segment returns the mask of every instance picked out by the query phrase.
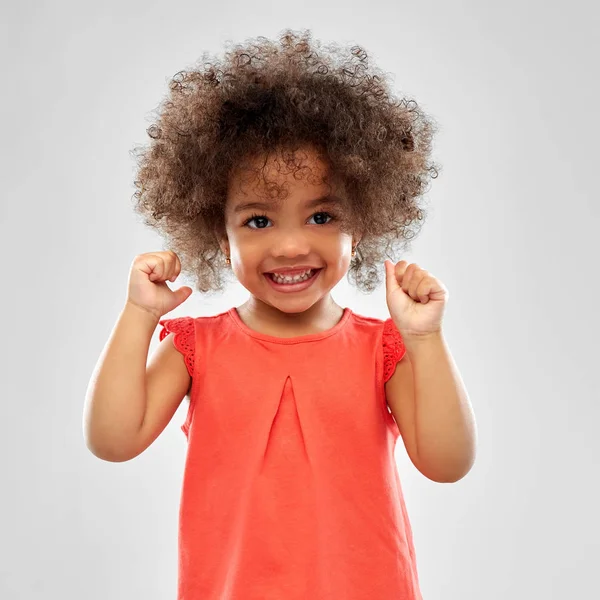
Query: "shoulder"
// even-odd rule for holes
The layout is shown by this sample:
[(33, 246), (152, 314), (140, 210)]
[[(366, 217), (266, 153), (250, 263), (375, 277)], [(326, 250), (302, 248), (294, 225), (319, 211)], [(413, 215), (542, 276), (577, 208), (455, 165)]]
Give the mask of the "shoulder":
[(178, 337), (191, 332), (194, 328), (194, 318), (187, 316), (183, 316), (181, 317), (177, 317), (162, 319), (160, 319), (158, 323), (161, 327), (159, 338), (162, 341), (168, 334), (172, 333)]
[(198, 342), (203, 346), (206, 342), (217, 335), (221, 335), (227, 330), (228, 311), (214, 315), (204, 316), (183, 316), (159, 319), (160, 332), (159, 341), (170, 339), (171, 343), (166, 345), (175, 349), (183, 356), (190, 375), (193, 375), (195, 367), (195, 360)]
[(161, 341), (168, 336), (172, 332), (180, 343), (187, 339), (187, 345), (191, 345), (195, 341), (205, 340), (217, 336), (221, 336), (228, 333), (234, 325), (233, 321), (229, 315), (230, 311), (224, 311), (213, 315), (201, 316), (184, 316), (160, 319), (159, 324), (162, 328), (159, 335)]
[(159, 324), (171, 328), (179, 328), (200, 327), (204, 325), (209, 326), (213, 324), (220, 324), (221, 322), (229, 320), (229, 311), (225, 311), (213, 315), (197, 316), (184, 316), (168, 318), (164, 318), (159, 321)]
[(383, 320), (375, 317), (368, 316), (352, 311), (352, 318), (355, 323), (367, 327), (376, 327), (383, 323)]
[(406, 350), (402, 336), (391, 318), (380, 319), (353, 313), (355, 327), (358, 331), (359, 335), (372, 336), (383, 355), (384, 367), (384, 380), (389, 379), (396, 365), (406, 355)]
[(383, 335), (384, 330), (389, 328), (388, 320), (363, 315), (353, 312), (352, 315), (352, 320), (355, 327), (366, 332), (370, 332), (375, 335)]
[(379, 332), (383, 335), (392, 335), (396, 337), (401, 336), (393, 321), (390, 317), (383, 319), (362, 315), (353, 312), (353, 317), (356, 324), (365, 328), (375, 330)]

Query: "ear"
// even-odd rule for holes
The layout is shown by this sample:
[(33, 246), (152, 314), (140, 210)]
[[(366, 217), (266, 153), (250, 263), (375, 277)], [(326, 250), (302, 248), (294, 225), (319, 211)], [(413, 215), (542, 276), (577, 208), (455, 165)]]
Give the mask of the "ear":
[(221, 250), (225, 255), (229, 256), (230, 252), (230, 248), (228, 238), (226, 237), (219, 239), (219, 245), (221, 249)]
[(230, 249), (229, 241), (225, 230), (220, 231), (216, 231), (215, 236), (221, 250), (224, 254), (229, 255)]

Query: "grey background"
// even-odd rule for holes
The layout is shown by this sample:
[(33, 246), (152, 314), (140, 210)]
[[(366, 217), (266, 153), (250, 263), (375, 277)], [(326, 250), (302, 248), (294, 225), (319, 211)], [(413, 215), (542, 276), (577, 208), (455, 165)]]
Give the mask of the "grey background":
[[(395, 75), (394, 90), (413, 96), (441, 125), (433, 154), (444, 168), (428, 194), (430, 217), (407, 259), (426, 268), (445, 283), (451, 293), (443, 327), (476, 412), (479, 434), (478, 461), (467, 477), (456, 484), (433, 484), (414, 469), (400, 441), (396, 457), (413, 526), (424, 600), (586, 599), (600, 597), (597, 578), (599, 526), (598, 457), (598, 257), (598, 7), (593, 2), (328, 2), (281, 3), (109, 2), (2, 3), (0, 23), (2, 86), (1, 174), (2, 368), (0, 383), (2, 485), (0, 521), (0, 596), (3, 600), (175, 598), (178, 501), (186, 446), (180, 427), (188, 406), (184, 402), (166, 430), (146, 452), (127, 464), (101, 462), (86, 449), (82, 434), (83, 399), (90, 375), (123, 304), (130, 262), (136, 254), (161, 249), (161, 241), (135, 218), (131, 209), (134, 165), (128, 151), (145, 140), (150, 114), (167, 91), (167, 79), (199, 58), (204, 49), (220, 53), (224, 41), (276, 35), (285, 27), (310, 28), (317, 39), (361, 44), (379, 66)], [(196, 294), (169, 316), (214, 314), (242, 302), (247, 294), (238, 284), (210, 301)], [(387, 317), (384, 289), (365, 297), (343, 282), (333, 292), (337, 301), (365, 315)]]

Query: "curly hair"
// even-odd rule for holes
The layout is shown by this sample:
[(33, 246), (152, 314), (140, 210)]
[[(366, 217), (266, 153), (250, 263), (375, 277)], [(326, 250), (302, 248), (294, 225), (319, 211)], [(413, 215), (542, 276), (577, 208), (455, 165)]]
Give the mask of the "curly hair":
[(361, 231), (362, 238), (348, 272), (348, 280), (367, 293), (379, 286), (382, 260), (404, 250), (419, 230), (427, 212), (417, 203), (427, 189), (429, 178), (437, 178), (439, 166), (429, 160), (436, 122), (422, 112), (414, 100), (392, 96), (384, 74), (377, 67), (370, 67), (365, 49), (353, 45), (348, 52), (334, 43), (323, 49), (307, 29), (299, 33), (289, 29), (279, 35), (279, 44), (260, 36), (229, 48), (221, 61), (205, 52), (196, 68), (178, 72), (169, 82), (170, 94), (160, 103), (155, 121), (147, 128), (150, 144), (132, 151), (139, 161), (135, 185), (135, 211), (144, 217), (145, 223), (159, 232), (181, 259), (182, 272), (192, 275), (198, 292), (222, 291), (225, 274), (230, 272), (218, 242), (225, 229), (225, 207), (230, 177), (243, 168), (247, 170), (253, 157), (271, 155), (283, 149), (293, 151), (306, 146), (317, 148), (335, 178), (343, 182), (350, 208), (344, 227), (349, 231)]

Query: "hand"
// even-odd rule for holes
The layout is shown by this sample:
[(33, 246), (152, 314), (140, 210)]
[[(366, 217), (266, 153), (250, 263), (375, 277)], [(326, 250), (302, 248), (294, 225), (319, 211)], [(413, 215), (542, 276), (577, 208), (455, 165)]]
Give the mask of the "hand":
[(410, 264), (403, 260), (394, 265), (391, 261), (385, 260), (386, 278), (386, 300), (391, 317), (402, 336), (421, 336), (440, 332), (446, 303), (449, 297), (449, 292), (440, 281), (414, 263)]
[(147, 311), (159, 319), (165, 314), (171, 311), (182, 303), (191, 295), (193, 290), (189, 287), (185, 286), (173, 291), (168, 287), (166, 280), (174, 282), (180, 273), (181, 265), (179, 258), (173, 251), (161, 251), (141, 254), (135, 257), (132, 263), (129, 276), (127, 302), (135, 305)]

